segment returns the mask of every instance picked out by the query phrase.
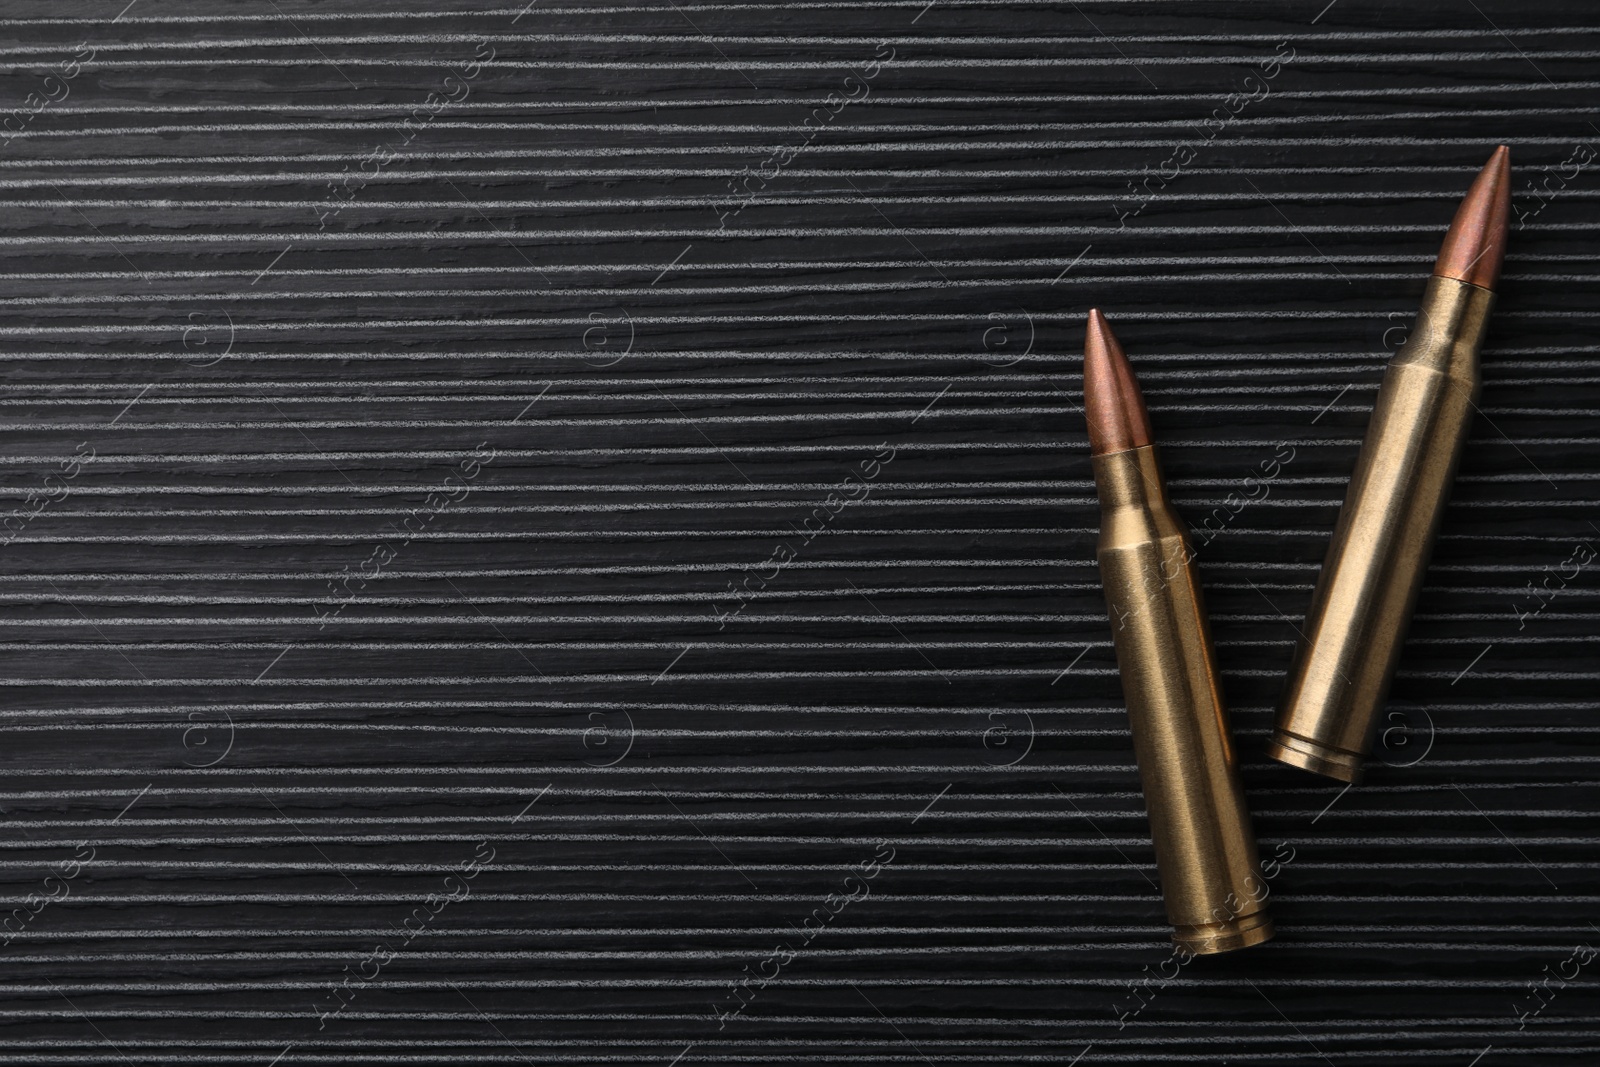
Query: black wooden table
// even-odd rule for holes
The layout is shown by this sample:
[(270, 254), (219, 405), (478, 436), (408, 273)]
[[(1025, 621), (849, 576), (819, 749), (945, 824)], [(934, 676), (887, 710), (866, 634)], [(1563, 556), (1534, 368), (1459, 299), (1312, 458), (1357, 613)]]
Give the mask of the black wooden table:
[[(1583, 2), (951, 0), (470, 4), (172, 3), (10, 1), (0, 13), (0, 374), (3, 897), (0, 1064), (831, 1063), (1579, 1064), (1597, 1062), (1596, 649), (1600, 577), (1598, 12)], [(1485, 360), (1484, 395), (1367, 785), (1346, 790), (1262, 758), (1277, 692), (1385, 361), (1402, 340), (1454, 204), (1496, 143), (1512, 145), (1518, 221)], [(1080, 402), (1082, 322), (1089, 306), (1105, 308), (1142, 376), (1177, 505), (1197, 530), (1203, 580), (1280, 929), (1269, 947), (1178, 968), (1172, 961), (1093, 556), (1097, 522)]]

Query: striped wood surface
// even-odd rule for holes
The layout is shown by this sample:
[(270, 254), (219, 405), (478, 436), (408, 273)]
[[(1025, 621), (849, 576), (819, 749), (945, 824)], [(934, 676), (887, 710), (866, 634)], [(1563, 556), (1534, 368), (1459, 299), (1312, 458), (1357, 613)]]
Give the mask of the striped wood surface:
[[(1, 890), (13, 916), (0, 960), (0, 1064), (807, 1063), (1588, 1063), (1600, 1055), (1591, 956), (1597, 945), (1596, 703), (1600, 529), (1598, 19), (1588, 4), (945, 0), (471, 4), (84, 4), (13, 0), (0, 17), (1, 492), (8, 507), (0, 572)], [(1381, 767), (1348, 793), (1261, 758), (1274, 700), (1386, 357), (1402, 337), (1456, 199), (1497, 142), (1513, 146), (1518, 216), (1477, 419), (1400, 674)], [(1082, 320), (1104, 306), (1143, 376), (1177, 505), (1196, 526), (1218, 514), (1199, 560), (1263, 851), (1275, 857), (1276, 943), (1170, 974), (1165, 927), (1093, 558), (1097, 519), (1079, 403)], [(1227, 501), (1277, 457), (1267, 493), (1233, 514)], [(825, 502), (856, 471), (850, 504)]]

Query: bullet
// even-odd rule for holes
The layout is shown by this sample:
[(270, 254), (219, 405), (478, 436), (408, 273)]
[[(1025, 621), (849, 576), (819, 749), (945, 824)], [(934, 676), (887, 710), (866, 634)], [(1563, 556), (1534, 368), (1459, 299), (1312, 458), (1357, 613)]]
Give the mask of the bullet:
[(1194, 954), (1222, 953), (1258, 944), (1274, 936), (1265, 904), (1268, 888), (1259, 871), (1257, 848), (1229, 736), (1210, 634), (1184, 526), (1169, 503), (1143, 400), (1127, 359), (1101, 312), (1090, 311), (1085, 352), (1084, 394), (1094, 474), (1102, 510), (1098, 557), (1165, 904), (1175, 946)]
[(1473, 182), (1448, 231), (1410, 336), (1387, 368), (1305, 624), (1268, 754), (1277, 760), (1345, 782), (1358, 782), (1374, 737), (1419, 592), (1481, 384), (1478, 359), (1506, 246), (1510, 208), (1509, 149), (1500, 146)]

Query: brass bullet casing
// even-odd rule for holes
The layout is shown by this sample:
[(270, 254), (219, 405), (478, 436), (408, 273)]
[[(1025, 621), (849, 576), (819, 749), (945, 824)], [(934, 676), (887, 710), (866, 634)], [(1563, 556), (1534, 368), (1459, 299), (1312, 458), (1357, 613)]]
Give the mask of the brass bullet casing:
[(1168, 918), (1174, 927), (1173, 943), (1197, 954), (1220, 953), (1264, 942), (1273, 936), (1255, 839), (1229, 737), (1208, 625), (1183, 526), (1168, 503), (1154, 445), (1092, 457), (1102, 509), (1098, 561), (1112, 622), (1114, 641)]
[(1495, 293), (1455, 278), (1435, 276), (1428, 283), (1416, 325), (1386, 372), (1310, 608), (1268, 755), (1274, 759), (1346, 782), (1358, 782), (1395, 671), (1481, 385), (1478, 353)]
[(1183, 524), (1170, 506), (1142, 403), (1126, 361), (1099, 312), (1092, 312), (1084, 385), (1094, 453), (1092, 464), (1102, 510), (1098, 557), (1164, 899), (1174, 944), (1198, 955), (1228, 952), (1270, 940), (1274, 929), (1265, 904), (1268, 888), (1260, 875), (1257, 848), (1229, 736), (1209, 629)]
[(1274, 759), (1352, 784), (1359, 780), (1399, 658), (1481, 385), (1478, 358), (1506, 248), (1510, 210), (1510, 150), (1500, 145), (1472, 183), (1444, 239), (1416, 324), (1386, 372), (1314, 595), (1268, 753)]

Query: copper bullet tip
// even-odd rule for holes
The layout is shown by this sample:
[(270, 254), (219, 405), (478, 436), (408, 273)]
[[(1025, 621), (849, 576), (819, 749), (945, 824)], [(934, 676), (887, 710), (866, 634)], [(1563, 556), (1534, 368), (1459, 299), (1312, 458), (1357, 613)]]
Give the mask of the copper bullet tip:
[(1121, 347), (1100, 310), (1096, 308), (1089, 311), (1085, 345), (1084, 398), (1091, 453), (1097, 455), (1128, 450), (1152, 444), (1152, 437), (1146, 408), (1131, 367)]
[(1482, 169), (1465, 196), (1445, 237), (1434, 271), (1435, 276), (1455, 279), (1487, 289), (1493, 290), (1500, 275), (1509, 229), (1511, 190), (1509, 147), (1500, 145)]

